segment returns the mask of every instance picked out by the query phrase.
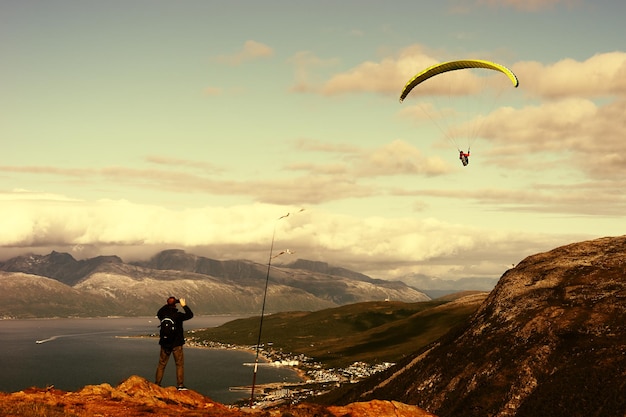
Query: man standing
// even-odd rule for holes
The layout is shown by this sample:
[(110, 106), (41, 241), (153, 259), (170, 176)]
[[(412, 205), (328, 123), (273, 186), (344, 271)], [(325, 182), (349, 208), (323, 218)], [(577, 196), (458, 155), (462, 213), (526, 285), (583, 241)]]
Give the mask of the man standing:
[[(158, 365), (156, 372), (155, 384), (160, 385), (162, 380), (165, 368), (171, 355), (173, 354), (176, 367), (176, 377), (178, 390), (187, 390), (184, 384), (184, 361), (183, 346), (185, 342), (183, 326), (183, 321), (189, 320), (193, 317), (193, 313), (187, 305), (184, 297), (179, 300), (174, 297), (169, 297), (166, 304), (158, 310), (157, 316), (161, 323), (160, 338), (159, 343), (161, 347)], [(176, 306), (179, 302), (185, 313), (178, 311)]]

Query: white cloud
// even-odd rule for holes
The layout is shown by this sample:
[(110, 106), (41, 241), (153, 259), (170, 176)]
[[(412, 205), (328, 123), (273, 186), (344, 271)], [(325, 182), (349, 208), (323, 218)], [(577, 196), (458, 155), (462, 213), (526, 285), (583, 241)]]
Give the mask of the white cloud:
[(257, 59), (270, 57), (274, 55), (274, 50), (267, 45), (253, 40), (249, 40), (244, 43), (242, 50), (232, 55), (221, 55), (215, 58), (217, 62), (234, 66)]
[(428, 176), (441, 175), (449, 172), (449, 167), (444, 161), (437, 157), (426, 157), (414, 146), (402, 140), (394, 140), (375, 149), (361, 148), (339, 144), (326, 143), (319, 141), (297, 142), (298, 149), (321, 152), (333, 153), (343, 162), (319, 165), (310, 163), (289, 165), (290, 169), (307, 170), (318, 175), (323, 173), (351, 178), (356, 182), (358, 178), (370, 178), (384, 176), (407, 175), (423, 175)]
[(520, 79), (520, 88), (525, 92), (541, 97), (551, 99), (560, 99), (570, 97), (579, 97), (596, 98), (606, 96), (626, 96), (626, 52), (617, 51), (597, 54), (582, 62), (571, 59), (565, 59), (548, 65), (533, 61), (529, 62), (520, 62), (513, 65), (513, 69)]
[(206, 87), (203, 92), (205, 96), (218, 96), (222, 94), (223, 93), (223, 89), (218, 87)]
[[(552, 99), (562, 99), (570, 97), (596, 98), (622, 96), (626, 95), (626, 53), (617, 51), (595, 55), (582, 62), (571, 59), (565, 59), (549, 65), (533, 61), (524, 61), (509, 65), (520, 79), (519, 94)], [(310, 85), (306, 91), (316, 91), (328, 96), (351, 93), (373, 92), (388, 95), (399, 95), (406, 83), (418, 72), (447, 59), (424, 50), (418, 44), (404, 49), (395, 56), (382, 59), (378, 62), (368, 61), (334, 75), (315, 88)], [(420, 86), (420, 94), (425, 95), (433, 94), (460, 95), (474, 94), (481, 89), (485, 89), (485, 79), (476, 77), (472, 71), (455, 71), (454, 76), (454, 88), (450, 88), (449, 81), (451, 77), (432, 79)], [(313, 64), (306, 67), (312, 70)]]
[(574, 6), (582, 4), (582, 0), (477, 0), (476, 5), (485, 5), (491, 7), (508, 7), (523, 11), (534, 12), (546, 9), (551, 9), (558, 5)]
[(397, 57), (385, 58), (379, 62), (367, 61), (345, 72), (334, 75), (324, 83), (320, 90), (322, 94), (327, 95), (361, 92), (374, 92), (386, 94), (399, 94), (406, 82), (420, 69), (426, 68), (437, 63), (435, 59), (423, 52), (419, 46), (412, 46), (401, 51)]
[[(616, 100), (600, 106), (589, 100), (580, 98), (572, 98), (556, 101), (550, 101), (541, 105), (524, 107), (520, 109), (502, 108), (489, 115), (482, 123), (484, 127), (482, 133), (492, 146), (489, 152), (494, 158), (489, 162), (512, 169), (519, 168), (528, 169), (530, 163), (543, 161), (548, 158), (570, 167), (591, 178), (599, 180), (621, 180), (626, 173), (625, 157), (626, 153), (626, 144), (622, 136), (621, 121), (626, 119), (626, 100)], [(552, 166), (545, 166), (542, 170), (551, 170)], [(534, 164), (535, 170), (540, 166)]]
[[(274, 228), (276, 250), (289, 249), (297, 253), (299, 258), (323, 261), (388, 279), (408, 272), (450, 276), (455, 274), (459, 264), (472, 265), (474, 259), (501, 265), (519, 261), (520, 248), (544, 248), (557, 239), (513, 232), (495, 234), (476, 227), (450, 224), (432, 219), (368, 217), (364, 218), (308, 209), (300, 213), (299, 207), (261, 204), (174, 210), (120, 200), (105, 200), (76, 202), (52, 201), (44, 198), (36, 204), (26, 203), (16, 195), (16, 201), (0, 206), (0, 225), (3, 231), (0, 240), (4, 257), (15, 248), (37, 248), (41, 250), (68, 250), (78, 256), (94, 256), (100, 254), (128, 255), (148, 257), (165, 248), (182, 248), (201, 255), (224, 259), (246, 258), (261, 262), (266, 261)], [(504, 271), (494, 267), (490, 273), (496, 277)], [(294, 215), (280, 219), (286, 212)], [(480, 274), (489, 274), (481, 268)]]
[(298, 93), (318, 92), (320, 80), (317, 75), (317, 71), (337, 65), (339, 61), (338, 59), (323, 59), (318, 57), (309, 51), (300, 51), (288, 60), (294, 67), (294, 75), (295, 79), (290, 91)]
[(401, 140), (395, 140), (379, 148), (365, 152), (355, 166), (357, 176), (382, 176), (405, 175), (424, 175), (428, 176), (441, 175), (449, 172), (451, 167), (438, 157), (425, 157), (418, 149), (406, 142)]

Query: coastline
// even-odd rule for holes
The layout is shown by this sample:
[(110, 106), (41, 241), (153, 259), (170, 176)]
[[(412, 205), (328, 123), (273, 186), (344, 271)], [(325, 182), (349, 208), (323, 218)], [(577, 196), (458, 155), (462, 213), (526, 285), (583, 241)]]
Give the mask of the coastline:
[[(288, 367), (295, 372), (302, 383), (310, 380), (305, 369), (300, 366), (301, 362), (295, 359), (285, 360), (284, 357), (290, 357), (292, 354), (282, 355), (282, 359), (277, 357), (272, 352), (268, 352), (263, 349), (259, 349), (258, 354), (259, 366), (267, 366)], [(193, 337), (185, 337), (185, 347), (187, 348), (242, 351), (254, 354), (256, 358), (257, 351), (256, 347), (231, 344), (227, 344), (219, 342), (207, 341), (201, 341)], [(151, 339), (158, 340), (158, 336), (154, 335), (135, 335), (131, 336), (115, 336), (116, 338), (129, 339)], [(281, 382), (277, 384), (295, 384), (290, 382), (285, 383)], [(252, 367), (255, 363), (249, 363)], [(300, 357), (304, 357), (302, 354)]]
[[(229, 350), (247, 352), (254, 355), (254, 361), (242, 364), (250, 366), (268, 366), (288, 368), (293, 371), (299, 381), (291, 382), (279, 381), (267, 383), (255, 384), (254, 406), (262, 408), (273, 406), (280, 404), (300, 402), (309, 397), (326, 393), (344, 384), (352, 384), (395, 365), (387, 362), (373, 365), (361, 362), (356, 362), (344, 368), (328, 368), (303, 354), (293, 354), (262, 345), (258, 348), (254, 345), (241, 345), (204, 340), (194, 336), (195, 330), (186, 331), (185, 346), (189, 348), (219, 350)], [(252, 385), (230, 386), (229, 391), (247, 392), (251, 394)], [(154, 339), (158, 341), (158, 336), (154, 334), (149, 335), (127, 336), (122, 337)], [(247, 402), (242, 399), (241, 403)]]
[[(287, 361), (287, 360), (278, 358), (272, 352), (268, 352), (263, 349), (258, 350), (253, 346), (246, 346), (230, 344), (226, 344), (219, 342), (210, 342), (204, 341), (200, 342), (193, 338), (186, 338), (186, 347), (204, 349), (227, 350), (233, 350), (249, 352), (256, 356), (258, 352), (259, 366), (267, 366), (288, 367), (296, 373), (302, 382), (307, 381), (307, 374), (305, 370), (300, 367), (300, 361), (294, 360)], [(254, 366), (254, 363), (248, 363), (244, 364)]]
[[(298, 402), (312, 396), (323, 394), (344, 384), (352, 384), (384, 370), (395, 364), (387, 362), (373, 365), (361, 362), (356, 362), (345, 368), (328, 369), (322, 364), (302, 354), (285, 353), (271, 348), (266, 350), (264, 346), (258, 349), (258, 355), (259, 363), (248, 363), (252, 366), (266, 366), (287, 367), (293, 370), (301, 381), (297, 382), (275, 382), (255, 385), (255, 405), (262, 408), (290, 402)], [(186, 339), (186, 344), (190, 347), (206, 349), (221, 349), (246, 351), (257, 355), (257, 346), (244, 346), (204, 340), (200, 340), (192, 336)], [(231, 390), (244, 391), (251, 391), (251, 385), (231, 387)]]

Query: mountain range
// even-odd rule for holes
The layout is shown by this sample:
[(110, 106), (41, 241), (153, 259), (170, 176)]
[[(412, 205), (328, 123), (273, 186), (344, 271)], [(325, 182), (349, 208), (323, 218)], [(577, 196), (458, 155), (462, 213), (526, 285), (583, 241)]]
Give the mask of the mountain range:
[(358, 302), (378, 300), (391, 300), (409, 302), (430, 300), (426, 294), (399, 281), (389, 281), (371, 278), (360, 273), (318, 262), (299, 259), (291, 264), (275, 266), (268, 272), (267, 265), (245, 260), (215, 260), (173, 249), (160, 252), (147, 261), (127, 263), (117, 256), (102, 256), (78, 261), (68, 253), (51, 252), (47, 255), (29, 255), (19, 256), (0, 263), (0, 279), (4, 301), (0, 306), (0, 318), (118, 316), (136, 316), (153, 315), (169, 296), (185, 297), (196, 314), (246, 315), (259, 313), (262, 307), (266, 280), (268, 280), (266, 304), (266, 312), (299, 310), (312, 311)]

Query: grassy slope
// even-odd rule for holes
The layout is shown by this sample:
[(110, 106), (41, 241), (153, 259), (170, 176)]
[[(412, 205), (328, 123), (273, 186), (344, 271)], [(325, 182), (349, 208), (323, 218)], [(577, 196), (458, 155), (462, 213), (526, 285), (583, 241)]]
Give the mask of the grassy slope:
[[(261, 343), (273, 343), (274, 348), (293, 353), (301, 353), (313, 358), (328, 367), (344, 367), (356, 361), (362, 361), (370, 363), (395, 362), (439, 338), (451, 328), (464, 321), (475, 311), (483, 297), (479, 297), (475, 303), (453, 303), (454, 295), (430, 301), (414, 303), (392, 302), (371, 302), (354, 304), (313, 312), (295, 312), (277, 313), (264, 317)], [(201, 339), (241, 345), (256, 345), (259, 328), (259, 317), (231, 321), (218, 327), (195, 333)]]

